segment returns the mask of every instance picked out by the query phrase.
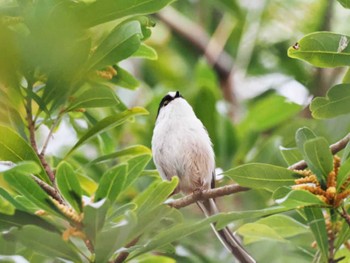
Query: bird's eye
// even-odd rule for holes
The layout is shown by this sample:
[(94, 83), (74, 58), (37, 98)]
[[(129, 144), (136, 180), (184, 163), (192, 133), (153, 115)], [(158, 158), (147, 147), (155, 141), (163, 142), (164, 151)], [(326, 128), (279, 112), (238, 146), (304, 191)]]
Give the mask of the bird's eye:
[(165, 100), (167, 101), (164, 101), (163, 105), (164, 107), (168, 105), (170, 101), (169, 100)]

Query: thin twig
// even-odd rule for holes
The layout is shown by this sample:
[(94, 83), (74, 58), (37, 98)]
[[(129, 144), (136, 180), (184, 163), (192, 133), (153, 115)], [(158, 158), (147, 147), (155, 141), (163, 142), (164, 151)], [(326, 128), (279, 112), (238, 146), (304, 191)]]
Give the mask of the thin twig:
[[(129, 255), (129, 252), (124, 251), (126, 252), (121, 252), (115, 260), (114, 263), (121, 263), (125, 261)], [(125, 247), (128, 248), (133, 246), (136, 245), (140, 238), (140, 236), (136, 238), (126, 245)]]
[(39, 154), (37, 145), (35, 137), (35, 125), (32, 114), (32, 100), (30, 96), (30, 92), (31, 93), (33, 88), (33, 84), (28, 80), (28, 89), (26, 99), (26, 104), (25, 109), (26, 107), (27, 123), (29, 132), (30, 142), (31, 145), (33, 149), (39, 158), (40, 161), (44, 169), (52, 182), (54, 182), (55, 178), (55, 175), (45, 158), (44, 155)]
[[(348, 133), (345, 137), (330, 146), (330, 149), (333, 155), (344, 149), (350, 140), (350, 133)], [(307, 167), (307, 163), (303, 160), (300, 161), (288, 167), (289, 170), (302, 170), (306, 168)]]
[(231, 185), (227, 185), (220, 187), (208, 190), (204, 190), (199, 194), (196, 192), (179, 199), (177, 199), (166, 204), (178, 209), (187, 206), (200, 200), (206, 200), (206, 199), (219, 197), (245, 191), (250, 190), (249, 188), (240, 186), (241, 185), (235, 184), (229, 184)]
[(65, 203), (57, 189), (49, 185), (35, 176), (33, 175), (31, 175), (31, 176), (38, 185), (47, 193), (52, 197), (58, 201), (59, 203), (63, 204)]
[(46, 139), (43, 145), (42, 149), (40, 153), (41, 156), (44, 156), (47, 148), (48, 146), (48, 144), (52, 136), (53, 132), (56, 127), (58, 123), (61, 118), (61, 115), (59, 114), (53, 123), (50, 129), (49, 134), (48, 134)]

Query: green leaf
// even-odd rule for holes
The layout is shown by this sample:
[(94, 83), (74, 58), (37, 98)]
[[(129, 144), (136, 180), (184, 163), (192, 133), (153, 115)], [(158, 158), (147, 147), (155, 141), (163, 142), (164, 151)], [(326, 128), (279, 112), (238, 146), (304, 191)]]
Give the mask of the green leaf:
[(331, 88), (327, 93), (326, 97), (317, 97), (311, 102), (310, 109), (314, 118), (322, 119), (327, 118), (332, 118), (344, 114), (350, 113), (349, 105), (350, 101), (350, 84), (340, 84)]
[(323, 68), (346, 66), (350, 66), (350, 48), (349, 43), (350, 37), (345, 35), (328, 32), (315, 32), (305, 36), (296, 44), (288, 49), (288, 56), (294, 58), (300, 59), (310, 63), (315, 66)]
[(108, 262), (113, 253), (117, 250), (126, 245), (126, 242), (132, 238), (133, 238), (130, 234), (137, 222), (136, 217), (131, 211), (128, 211), (125, 216), (123, 221), (119, 224), (115, 224), (99, 233), (97, 236), (95, 251), (96, 257), (95, 262), (103, 263)]
[(159, 233), (153, 236), (145, 245), (141, 247), (136, 249), (135, 251), (131, 253), (130, 257), (127, 259), (131, 259), (141, 254), (148, 252), (177, 240), (179, 240), (187, 236), (199, 231), (203, 230), (204, 228), (208, 228), (209, 224), (215, 221), (215, 218), (206, 218), (206, 219), (192, 223), (188, 223), (178, 224)]
[(137, 88), (140, 84), (138, 80), (131, 74), (122, 68), (118, 66), (114, 66), (115, 69), (117, 73), (118, 74), (114, 76), (111, 81), (114, 84), (121, 87), (133, 90)]
[(280, 146), (280, 152), (281, 152), (284, 159), (288, 165), (291, 165), (298, 162), (303, 159), (303, 158), (299, 150), (295, 147), (291, 148), (287, 148)]
[(9, 172), (4, 174), (5, 179), (16, 191), (20, 193), (28, 200), (40, 208), (47, 211), (52, 212), (60, 216), (61, 214), (51, 200), (46, 192), (39, 187), (29, 175), (16, 174)]
[(265, 189), (271, 191), (273, 191), (280, 187), (285, 186), (291, 185), (295, 184), (295, 179), (300, 177), (298, 174), (283, 167), (276, 166), (267, 164), (257, 163), (253, 163), (247, 164), (229, 170), (224, 173), (236, 181), (239, 185), (252, 188), (261, 189)]
[(133, 108), (120, 113), (109, 116), (103, 119), (97, 123), (82, 136), (79, 140), (67, 154), (65, 158), (69, 156), (73, 151), (84, 143), (88, 140), (106, 130), (120, 125), (127, 121), (130, 118), (134, 116), (148, 114), (148, 112), (143, 108), (139, 107), (135, 107)]
[(276, 240), (280, 242), (286, 242), (286, 240), (279, 234), (282, 234), (278, 232), (271, 227), (266, 225), (257, 222), (253, 223), (248, 223), (240, 227), (237, 232), (244, 237), (245, 243), (246, 244), (248, 244), (263, 240)]
[(328, 175), (333, 169), (333, 156), (330, 150), (329, 145), (326, 139), (322, 137), (319, 137), (308, 141), (304, 144), (305, 160), (311, 170), (315, 173), (317, 177), (320, 182), (325, 182)]
[(124, 188), (125, 182), (128, 174), (127, 169), (128, 171), (128, 165), (124, 163), (110, 169), (105, 172), (102, 177), (99, 183), (99, 185), (95, 194), (95, 201), (99, 201), (104, 198), (107, 198), (111, 203), (115, 202), (115, 201)]
[(350, 158), (348, 159), (346, 159), (341, 165), (339, 169), (338, 174), (336, 178), (337, 182), (337, 191), (339, 191), (342, 186), (348, 179), (350, 175)]
[(255, 218), (267, 216), (280, 213), (291, 210), (292, 208), (281, 206), (272, 206), (274, 207), (270, 207), (258, 210), (242, 211), (237, 211), (219, 214), (214, 216), (215, 217), (217, 221), (216, 226), (217, 229), (221, 229), (228, 225), (228, 224), (233, 222), (233, 221), (245, 219), (253, 219)]
[(11, 129), (7, 127), (0, 125), (0, 160), (11, 161), (15, 163), (27, 160), (29, 161), (33, 161), (39, 165), (41, 169), (41, 172), (37, 174), (39, 178), (48, 183), (50, 183), (50, 181), (44, 170), (38, 157), (35, 153), (31, 146), (21, 137), (17, 133)]
[(10, 165), (4, 169), (0, 171), (3, 173), (8, 172), (20, 174), (35, 174), (40, 172), (41, 170), (40, 166), (35, 162), (33, 161), (23, 161), (15, 164)]
[(99, 24), (118, 19), (125, 17), (144, 15), (154, 13), (158, 11), (162, 8), (174, 1), (175, 0), (139, 0), (135, 1), (125, 0), (102, 0), (91, 2), (82, 8), (81, 9), (79, 14), (80, 20), (83, 25), (87, 27), (91, 27)]
[(350, 6), (350, 1), (348, 0), (337, 0), (344, 8), (348, 8), (349, 10)]
[(305, 156), (304, 146), (307, 141), (313, 139), (317, 137), (314, 132), (310, 129), (306, 127), (304, 127), (297, 130), (295, 138), (297, 146), (302, 155)]
[(82, 212), (82, 190), (79, 182), (75, 172), (71, 165), (64, 161), (63, 161), (58, 165), (56, 173), (56, 180), (58, 188), (62, 195), (68, 203), (72, 206), (74, 210), (78, 212)]
[(307, 220), (313, 234), (317, 243), (318, 247), (322, 254), (324, 259), (328, 259), (328, 250), (329, 252), (328, 243), (328, 238), (325, 220), (323, 214), (322, 210), (321, 208), (313, 207), (308, 207), (304, 209)]
[(138, 207), (137, 211), (138, 217), (142, 218), (143, 214), (151, 211), (158, 206), (164, 203), (164, 202), (170, 195), (175, 189), (179, 181), (178, 177), (174, 176), (170, 181), (166, 181), (156, 182), (151, 185), (143, 192), (138, 195), (134, 201)]
[(81, 262), (80, 258), (76, 251), (77, 249), (73, 245), (69, 243), (64, 241), (59, 234), (48, 231), (36, 226), (27, 225), (20, 229), (16, 232), (16, 236), (21, 243), (25, 246), (34, 251), (43, 255), (49, 256), (51, 258), (57, 257), (66, 259), (71, 260), (75, 262)]
[(7, 230), (11, 227), (21, 227), (25, 225), (35, 225), (43, 229), (54, 231), (56, 230), (55, 227), (43, 219), (38, 216), (29, 213), (16, 210), (14, 214), (13, 215), (9, 215), (0, 213), (0, 230)]
[(106, 66), (110, 66), (115, 64), (120, 61), (128, 57), (136, 51), (139, 47), (141, 43), (141, 39), (142, 33), (140, 23), (137, 21), (130, 21), (121, 24), (115, 27), (106, 38), (98, 47), (89, 60), (89, 70), (100, 69)]
[(128, 163), (128, 174), (125, 183), (124, 188), (126, 188), (129, 186), (139, 177), (146, 166), (151, 159), (152, 157), (150, 153), (146, 154), (144, 154), (136, 156), (127, 160), (126, 162)]
[(94, 245), (96, 245), (96, 237), (98, 234), (102, 229), (105, 223), (105, 220), (107, 212), (109, 207), (109, 203), (107, 199), (104, 199), (97, 202), (85, 205), (84, 208), (84, 216), (83, 223), (85, 232)]
[(275, 202), (287, 208), (295, 209), (297, 208), (301, 208), (309, 206), (313, 206), (317, 205), (321, 206), (325, 206), (328, 204), (326, 204), (322, 201), (315, 195), (305, 190), (291, 190), (285, 197), (275, 200)]
[(138, 49), (135, 53), (133, 53), (132, 57), (136, 57), (141, 58), (152, 60), (157, 60), (158, 58), (157, 52), (151, 47), (143, 43), (142, 43)]
[[(244, 120), (240, 125), (244, 132), (248, 131), (252, 131), (261, 132), (270, 129), (292, 117), (302, 109), (302, 106), (294, 103), (290, 101), (286, 98), (279, 95), (273, 94), (259, 100), (251, 107), (247, 116)], [(270, 106), (273, 105), (273, 107)]]
[(137, 145), (129, 147), (107, 155), (101, 156), (94, 160), (89, 163), (89, 165), (98, 163), (110, 160), (114, 160), (117, 158), (123, 157), (140, 155), (147, 154), (151, 155), (151, 150), (148, 148), (142, 145)]
[(119, 102), (115, 93), (111, 88), (103, 85), (96, 84), (92, 84), (93, 86), (89, 85), (84, 89), (79, 89), (78, 93), (73, 95), (70, 103), (66, 110), (66, 112), (81, 108), (85, 108), (108, 107), (116, 106)]
[(149, 255), (143, 255), (139, 257), (136, 259), (138, 263), (176, 263), (176, 260), (172, 258), (164, 256), (158, 255), (151, 255), (147, 254)]

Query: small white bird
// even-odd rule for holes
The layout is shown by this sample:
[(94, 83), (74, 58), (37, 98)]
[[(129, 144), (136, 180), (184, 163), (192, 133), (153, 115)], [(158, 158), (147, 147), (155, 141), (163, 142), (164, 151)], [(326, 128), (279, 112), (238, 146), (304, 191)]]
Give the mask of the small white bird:
[[(160, 102), (156, 123), (153, 133), (152, 142), (152, 150), (154, 162), (161, 176), (165, 180), (169, 180), (174, 176), (179, 176), (179, 184), (175, 192), (181, 191), (185, 194), (190, 194), (196, 191), (206, 190), (214, 187), (214, 182), (215, 158), (211, 141), (207, 132), (201, 121), (197, 118), (192, 108), (184, 98), (178, 92), (169, 92)], [(256, 262), (240, 244), (234, 235), (227, 227), (221, 230), (217, 231), (214, 225), (211, 225), (217, 236), (227, 249), (242, 263), (254, 263)], [(219, 212), (213, 198), (206, 201), (198, 201), (197, 204), (206, 216), (210, 216)]]

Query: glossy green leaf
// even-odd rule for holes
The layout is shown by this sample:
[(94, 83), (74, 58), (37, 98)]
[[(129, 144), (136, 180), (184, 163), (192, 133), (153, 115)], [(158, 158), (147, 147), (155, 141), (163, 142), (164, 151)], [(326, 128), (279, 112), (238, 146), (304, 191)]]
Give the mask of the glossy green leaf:
[(15, 206), (10, 203), (12, 202), (10, 202), (5, 198), (1, 196), (1, 193), (0, 195), (0, 213), (7, 215), (13, 215), (15, 211)]
[(303, 224), (299, 222), (293, 218), (283, 214), (274, 214), (276, 215), (269, 216), (258, 220), (257, 223), (263, 224), (272, 228), (283, 237), (285, 238), (289, 238), (291, 237), (309, 232), (309, 228)]
[(95, 261), (101, 263), (109, 262), (110, 257), (112, 256), (115, 251), (126, 245), (126, 242), (133, 238), (130, 234), (137, 222), (136, 216), (130, 211), (126, 213), (123, 221), (121, 223), (113, 225), (107, 229), (104, 230), (97, 235), (96, 245), (95, 249), (96, 257)]
[(327, 93), (326, 97), (317, 97), (311, 102), (310, 109), (314, 118), (322, 119), (327, 118), (332, 118), (344, 114), (350, 113), (349, 105), (350, 103), (350, 84), (340, 84), (331, 88)]
[(350, 1), (348, 0), (337, 0), (344, 8), (348, 8), (349, 10), (350, 6)]
[(64, 161), (58, 165), (56, 173), (56, 182), (59, 190), (62, 195), (69, 204), (73, 207), (76, 212), (82, 212), (82, 190), (75, 171), (74, 170), (71, 165)]
[(139, 47), (141, 43), (141, 39), (142, 33), (139, 21), (129, 21), (116, 26), (98, 47), (89, 60), (89, 70), (97, 69), (101, 69), (106, 66), (111, 66), (133, 54)]
[(51, 182), (50, 181), (44, 170), (38, 157), (35, 153), (30, 145), (21, 137), (17, 133), (11, 129), (7, 127), (0, 125), (0, 160), (11, 161), (15, 163), (27, 160), (29, 161), (33, 161), (39, 165), (41, 169), (41, 172), (37, 174), (39, 178), (48, 183)]
[(26, 208), (24, 207), (19, 203), (4, 189), (0, 187), (0, 196), (5, 199), (14, 207), (18, 210), (22, 211), (26, 211)]
[(297, 208), (302, 208), (308, 206), (313, 206), (317, 205), (322, 206), (326, 206), (326, 204), (322, 201), (315, 195), (305, 190), (291, 190), (287, 195), (282, 198), (275, 200), (275, 202), (279, 204), (288, 208), (296, 209)]
[(333, 156), (330, 150), (329, 145), (326, 139), (322, 137), (319, 137), (308, 141), (304, 144), (305, 160), (310, 168), (316, 175), (321, 182), (326, 180), (328, 175), (333, 169)]
[(25, 198), (40, 208), (44, 210), (53, 212), (57, 215), (61, 215), (60, 214), (56, 207), (52, 202), (50, 198), (46, 192), (39, 187), (29, 175), (14, 174), (10, 172), (9, 173), (5, 173), (4, 177), (7, 182), (18, 192), (22, 194)]
[(291, 165), (298, 162), (303, 159), (303, 158), (299, 150), (295, 147), (291, 148), (287, 148), (280, 146), (280, 152), (281, 152), (284, 159), (288, 165)]
[(96, 238), (97, 234), (101, 231), (105, 223), (105, 220), (107, 212), (109, 207), (109, 203), (107, 199), (103, 199), (98, 202), (92, 203), (85, 206), (84, 207), (84, 216), (83, 223), (85, 232), (94, 245), (96, 245)]
[(134, 145), (136, 146), (131, 146), (118, 151), (107, 155), (101, 156), (90, 162), (89, 165), (115, 159), (122, 157), (127, 157), (135, 155), (140, 155), (147, 154), (151, 155), (151, 150), (148, 148), (142, 145)]
[[(259, 132), (264, 131), (270, 129), (292, 117), (302, 109), (302, 106), (294, 103), (290, 101), (286, 98), (282, 96), (273, 94), (262, 99), (258, 101), (251, 107), (247, 116), (244, 120), (240, 125), (244, 132), (247, 131), (255, 131)], [(273, 105), (273, 107), (270, 106)]]
[(280, 233), (275, 230), (270, 226), (265, 225), (258, 222), (254, 222), (256, 223), (248, 223), (240, 227), (237, 232), (244, 237), (245, 244), (248, 244), (263, 240), (276, 240), (280, 242), (286, 242), (286, 240), (282, 237)]
[(139, 107), (135, 107), (133, 108), (120, 113), (109, 116), (103, 119), (97, 123), (82, 136), (79, 140), (67, 154), (66, 157), (71, 154), (74, 150), (80, 146), (88, 140), (106, 130), (117, 126), (122, 124), (132, 117), (135, 116), (148, 114), (148, 112), (143, 108)]
[(77, 247), (76, 249), (71, 243), (65, 242), (62, 238), (60, 234), (48, 231), (36, 226), (29, 225), (19, 229), (16, 236), (21, 243), (25, 246), (40, 254), (48, 256), (51, 258), (58, 257), (73, 261), (74, 262), (81, 262), (80, 258), (76, 251)]
[(116, 66), (114, 67), (117, 72), (117, 75), (114, 76), (111, 81), (114, 84), (121, 87), (133, 90), (139, 87), (140, 83), (134, 76), (122, 68), (118, 66)]
[(15, 164), (13, 163), (6, 168), (1, 171), (2, 173), (9, 172), (19, 174), (35, 174), (40, 172), (41, 170), (40, 166), (35, 162), (33, 161), (23, 161)]
[(336, 178), (337, 182), (337, 190), (339, 191), (342, 186), (348, 179), (350, 175), (350, 158), (348, 159), (346, 159), (341, 165), (339, 169), (338, 174)]
[(298, 174), (283, 167), (260, 163), (252, 163), (239, 166), (227, 171), (223, 174), (227, 175), (237, 182), (239, 185), (252, 188), (261, 189), (265, 189), (271, 191), (273, 191), (280, 187), (284, 186), (293, 185), (296, 179), (300, 177)]
[(136, 57), (141, 58), (152, 60), (157, 60), (158, 58), (157, 52), (151, 47), (143, 43), (142, 43), (138, 49), (135, 53), (133, 53), (132, 57)]
[(137, 212), (138, 216), (142, 218), (142, 214), (149, 212), (153, 209), (160, 205), (164, 203), (165, 201), (175, 189), (177, 185), (179, 180), (178, 177), (173, 176), (171, 181), (166, 181), (156, 182), (149, 186), (144, 192), (140, 193), (134, 201), (138, 207)]
[(258, 210), (242, 211), (237, 211), (219, 214), (214, 216), (215, 217), (217, 221), (216, 226), (217, 229), (221, 229), (226, 226), (230, 223), (237, 220), (248, 219), (252, 219), (271, 215), (280, 213), (291, 210), (293, 208), (281, 206), (272, 206), (274, 207), (270, 207)]
[(84, 89), (80, 89), (78, 94), (74, 94), (71, 99), (70, 103), (66, 110), (67, 111), (72, 111), (76, 109), (83, 108), (109, 107), (116, 106), (119, 102), (116, 96), (115, 91), (110, 88), (110, 87), (97, 84), (92, 84)]
[(111, 203), (115, 202), (115, 201), (124, 188), (124, 187), (128, 173), (128, 165), (124, 163), (125, 164), (120, 164), (110, 169), (105, 172), (100, 180), (99, 185), (95, 194), (95, 201), (99, 201), (104, 198), (107, 198)]
[(172, 258), (164, 256), (158, 255), (144, 255), (142, 256), (141, 256), (136, 259), (138, 263), (176, 263), (176, 260)]
[(140, 175), (152, 157), (150, 153), (146, 154), (144, 154), (136, 156), (127, 160), (126, 162), (128, 163), (128, 174), (125, 183), (124, 188), (126, 188), (132, 184)]
[(303, 127), (303, 128), (298, 129), (295, 136), (296, 143), (299, 150), (305, 158), (305, 153), (304, 146), (307, 141), (313, 139), (317, 137), (313, 131), (307, 127)]
[(310, 63), (315, 66), (323, 68), (333, 67), (348, 66), (350, 65), (350, 48), (349, 43), (350, 37), (345, 35), (328, 32), (315, 32), (305, 36), (296, 44), (288, 49), (288, 56), (306, 61)]
[(321, 208), (313, 207), (308, 207), (304, 209), (307, 220), (313, 234), (317, 243), (318, 248), (323, 256), (324, 259), (328, 259), (329, 248), (328, 245), (328, 236), (324, 216)]
[(153, 250), (175, 241), (183, 238), (194, 233), (202, 230), (208, 227), (210, 223), (214, 222), (214, 218), (206, 218), (206, 219), (192, 223), (185, 223), (176, 225), (159, 233), (154, 236), (143, 246), (139, 248), (132, 252), (129, 259), (131, 259), (139, 255)]
[(93, 26), (120, 18), (140, 15), (144, 15), (154, 13), (158, 11), (162, 8), (174, 1), (175, 0), (140, 0), (136, 1), (124, 0), (104, 0), (100, 1), (94, 1), (88, 4), (83, 8), (81, 8), (79, 16), (82, 24), (88, 27)]
[(16, 210), (14, 214), (12, 215), (4, 214), (0, 213), (0, 230), (7, 230), (11, 227), (21, 227), (27, 225), (35, 225), (43, 229), (54, 231), (56, 230), (54, 226), (49, 223), (45, 220), (41, 218), (40, 217), (29, 213)]

